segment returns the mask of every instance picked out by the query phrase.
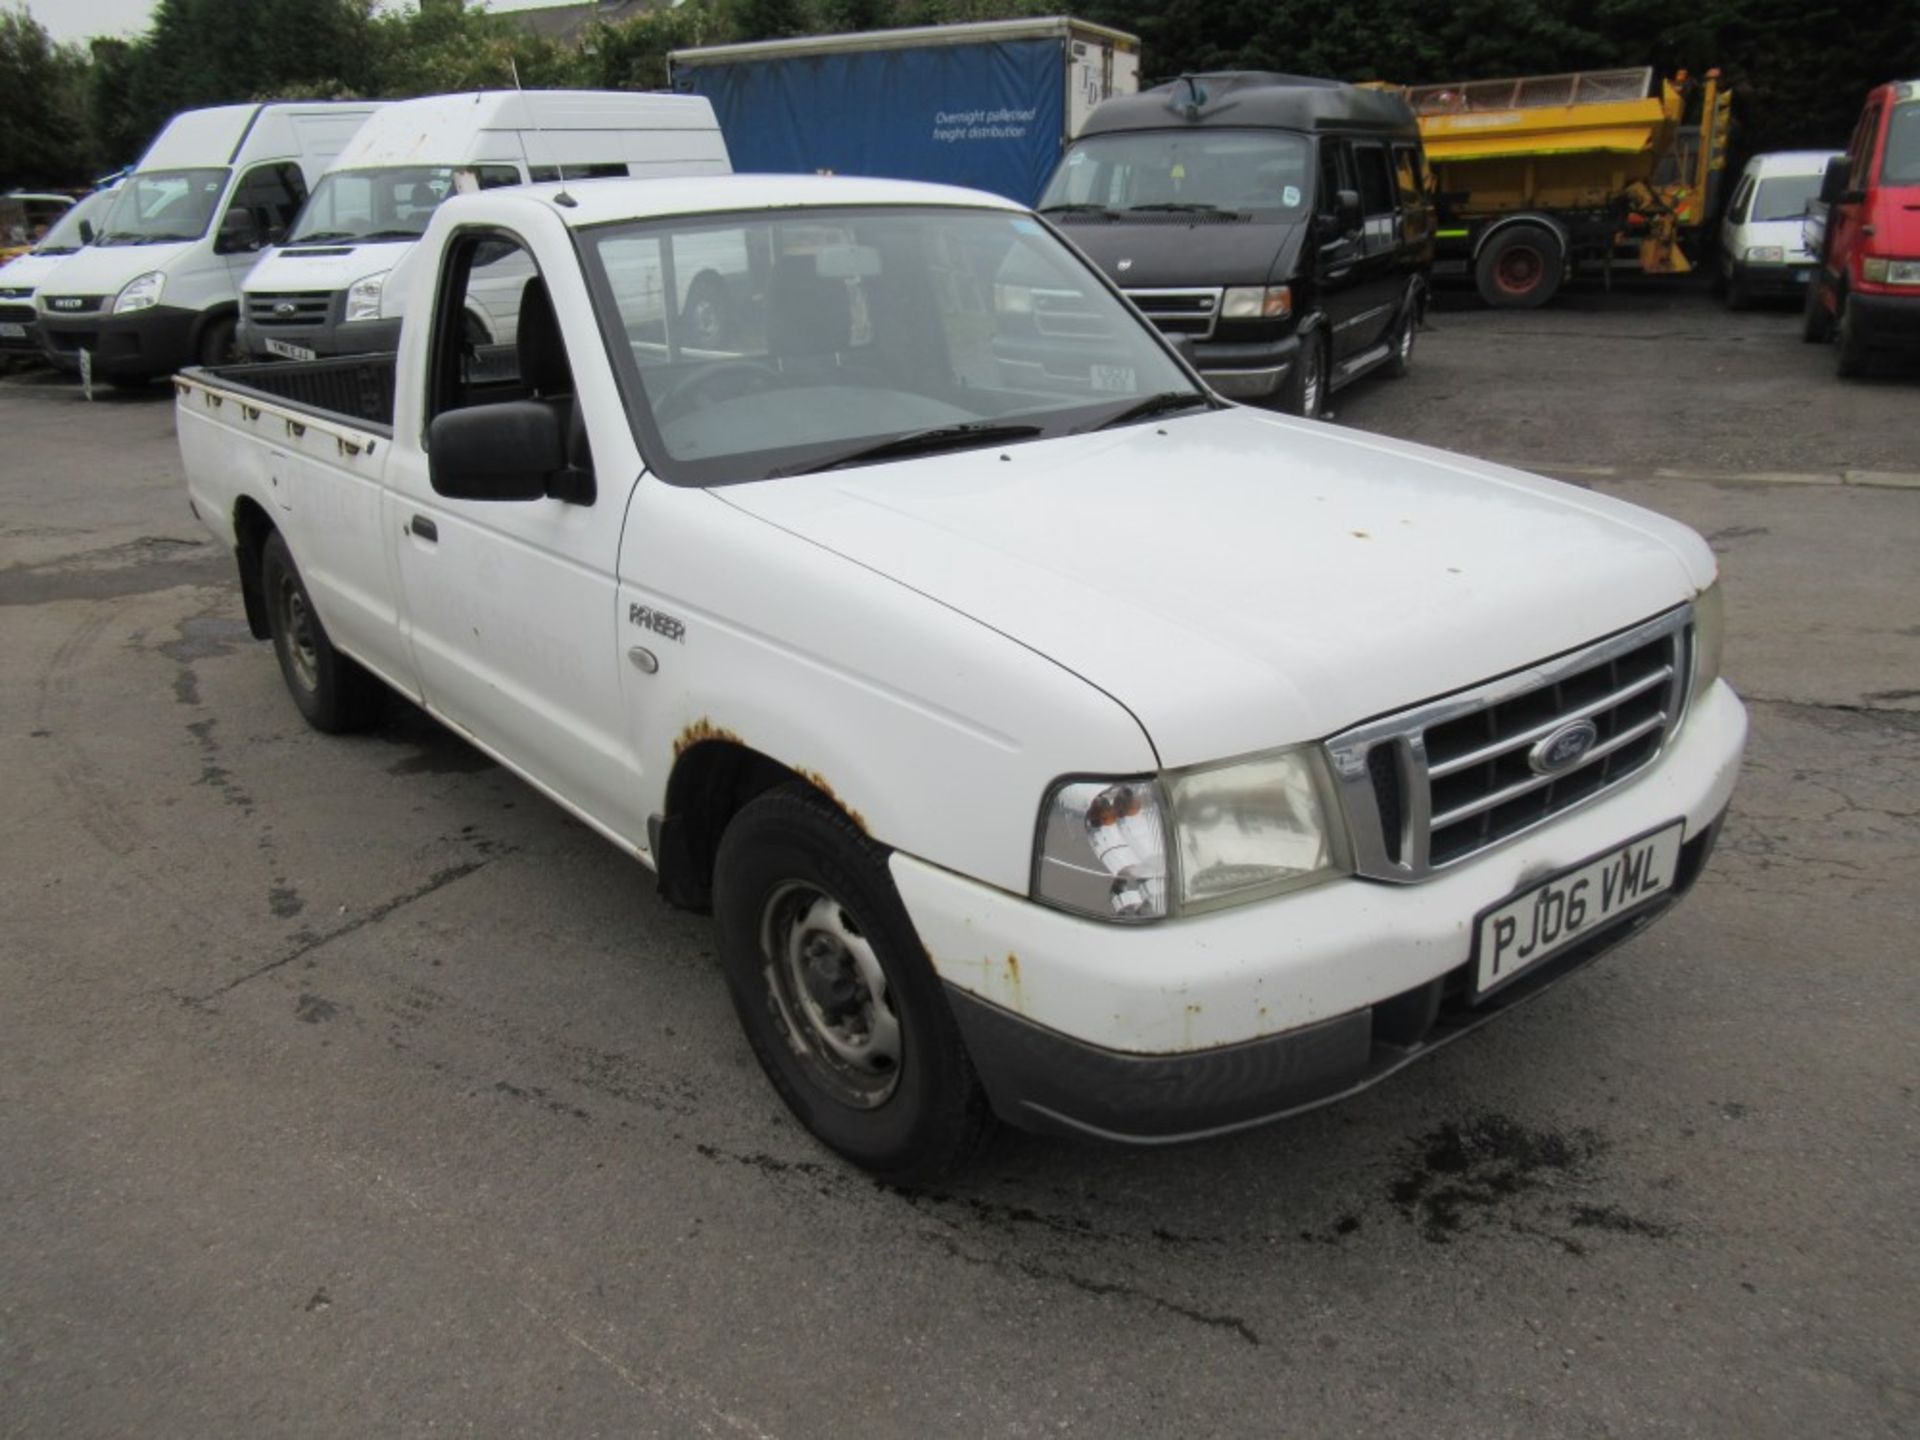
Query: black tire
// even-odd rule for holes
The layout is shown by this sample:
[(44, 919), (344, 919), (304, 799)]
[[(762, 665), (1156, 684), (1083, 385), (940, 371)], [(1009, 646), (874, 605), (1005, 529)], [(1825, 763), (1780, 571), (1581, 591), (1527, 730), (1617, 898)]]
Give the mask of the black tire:
[(1410, 374), (1416, 339), (1421, 319), (1419, 299), (1417, 293), (1409, 292), (1401, 314), (1389, 337), (1390, 355), (1382, 369), (1391, 378), (1403, 378)]
[(121, 375), (106, 376), (109, 385), (116, 390), (132, 393), (146, 391), (151, 383), (149, 377)]
[(1475, 268), (1476, 285), (1483, 301), (1492, 308), (1537, 308), (1549, 302), (1557, 292), (1564, 278), (1565, 258), (1559, 239), (1546, 227), (1530, 224), (1517, 224), (1496, 232), (1480, 251)]
[(242, 363), (248, 358), (239, 347), (237, 336), (237, 319), (231, 315), (210, 321), (201, 333), (196, 360), (200, 366), (211, 367)]
[(1866, 374), (1870, 367), (1869, 352), (1860, 333), (1851, 295), (1843, 295), (1840, 300), (1839, 314), (1835, 327), (1837, 342), (1837, 370), (1841, 377), (1856, 378)]
[(1325, 417), (1328, 394), (1329, 372), (1324, 327), (1317, 327), (1302, 337), (1299, 353), (1285, 381), (1280, 398), (1280, 408), (1287, 413), (1304, 418), (1319, 419)]
[(1833, 317), (1824, 304), (1824, 286), (1822, 273), (1816, 268), (1809, 281), (1803, 308), (1802, 327), (1802, 340), (1808, 343), (1827, 343), (1833, 336)]
[(741, 809), (723, 833), (716, 860), (712, 900), (720, 956), (734, 1004), (752, 1049), (776, 1090), (802, 1124), (828, 1148), (886, 1181), (901, 1186), (929, 1185), (959, 1168), (977, 1152), (994, 1121), (942, 989), (891, 881), (884, 852), (814, 788), (797, 781), (766, 792)]
[(1748, 308), (1751, 302), (1751, 296), (1747, 284), (1736, 275), (1725, 282), (1722, 292), (1722, 299), (1725, 306), (1729, 311), (1739, 311)]
[(694, 348), (722, 349), (730, 337), (733, 326), (730, 299), (724, 283), (719, 276), (710, 271), (697, 276), (690, 289), (680, 317)]
[(263, 550), (261, 576), (271, 636), (286, 686), (302, 716), (316, 729), (329, 734), (346, 733), (366, 728), (378, 718), (383, 697), (381, 683), (331, 645), (282, 536), (276, 531), (269, 536)]

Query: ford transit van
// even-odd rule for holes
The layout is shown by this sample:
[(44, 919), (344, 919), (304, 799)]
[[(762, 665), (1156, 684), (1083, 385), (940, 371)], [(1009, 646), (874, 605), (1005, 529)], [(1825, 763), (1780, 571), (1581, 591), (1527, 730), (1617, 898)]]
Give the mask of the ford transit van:
[(192, 363), (217, 363), (235, 357), (239, 287), (263, 248), (280, 240), (327, 165), (378, 106), (373, 102), (292, 102), (223, 106), (180, 113), (169, 122), (124, 182), (89, 247), (63, 264), (54, 285), (40, 287), (36, 303), (44, 353), (63, 369), (101, 376), (117, 385), (138, 385)]
[(579, 91), (505, 91), (428, 97), (391, 103), (364, 125), (319, 182), (284, 244), (262, 257), (243, 285), (242, 341), (252, 355), (295, 359), (394, 350), (399, 330), (399, 307), (382, 303), (388, 277), (417, 239), (440, 202), (453, 193), (545, 180), (658, 175), (729, 174), (728, 154), (710, 104), (704, 97)]

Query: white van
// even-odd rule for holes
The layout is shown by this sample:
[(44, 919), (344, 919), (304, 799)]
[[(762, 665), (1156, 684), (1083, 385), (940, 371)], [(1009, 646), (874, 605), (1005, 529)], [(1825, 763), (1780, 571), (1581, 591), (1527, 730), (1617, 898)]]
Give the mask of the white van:
[[(243, 286), (242, 343), (252, 355), (299, 359), (394, 350), (400, 326), (397, 305), (382, 306), (389, 275), (405, 256), (441, 201), (453, 193), (545, 180), (730, 173), (728, 154), (710, 103), (703, 97), (584, 91), (500, 91), (419, 98), (390, 104), (366, 123), (320, 181), (284, 244), (260, 259)], [(477, 342), (508, 341), (475, 315)]]
[(0, 358), (36, 358), (41, 354), (34, 297), (65, 260), (85, 248), (113, 202), (119, 181), (115, 180), (83, 198), (66, 210), (29, 252), (0, 264)]
[(1756, 297), (1789, 295), (1803, 299), (1816, 259), (1804, 248), (1803, 227), (1807, 206), (1817, 198), (1827, 163), (1838, 151), (1773, 152), (1754, 156), (1747, 164), (1728, 203), (1720, 230), (1720, 259), (1715, 283), (1729, 308), (1739, 309)]
[(125, 181), (89, 247), (66, 260), (53, 287), (42, 286), (36, 299), (43, 351), (57, 367), (78, 371), (85, 365), (116, 385), (138, 385), (192, 363), (218, 363), (234, 356), (239, 287), (263, 248), (282, 238), (314, 183), (379, 104), (314, 101), (223, 106), (180, 113), (169, 122)]

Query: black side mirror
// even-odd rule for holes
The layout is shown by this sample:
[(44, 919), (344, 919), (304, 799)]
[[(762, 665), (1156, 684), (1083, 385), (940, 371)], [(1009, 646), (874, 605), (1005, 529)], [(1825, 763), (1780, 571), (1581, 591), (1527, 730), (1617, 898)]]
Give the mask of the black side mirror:
[(1864, 192), (1848, 189), (1847, 180), (1851, 165), (1849, 158), (1843, 155), (1834, 157), (1829, 160), (1823, 174), (1819, 197), (1822, 203), (1828, 205), (1861, 203), (1865, 198)]
[(1363, 227), (1364, 220), (1360, 196), (1358, 192), (1342, 188), (1336, 195), (1336, 213), (1343, 233), (1352, 234), (1360, 231)]
[(216, 245), (217, 252), (225, 254), (259, 249), (259, 231), (253, 215), (245, 207), (235, 206), (226, 211), (221, 220)]
[(80, 219), (78, 226), (78, 232), (83, 247), (93, 244), (96, 236), (96, 232), (91, 222), (85, 219)]
[(529, 501), (548, 497), (553, 480), (569, 469), (560, 421), (554, 409), (541, 401), (523, 400), (482, 405), (442, 412), (431, 421), (428, 434), (430, 481), (435, 493), (449, 498), (482, 501)]

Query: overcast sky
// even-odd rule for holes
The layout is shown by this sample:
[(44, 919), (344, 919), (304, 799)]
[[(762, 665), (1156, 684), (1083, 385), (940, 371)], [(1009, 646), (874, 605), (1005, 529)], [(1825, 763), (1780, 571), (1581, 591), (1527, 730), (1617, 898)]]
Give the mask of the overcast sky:
[[(85, 40), (97, 35), (126, 36), (143, 31), (158, 0), (26, 0), (26, 8), (56, 41)], [(539, 7), (569, 0), (490, 0), (489, 9), (504, 10)]]

